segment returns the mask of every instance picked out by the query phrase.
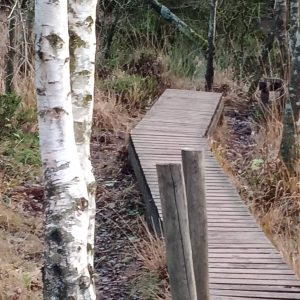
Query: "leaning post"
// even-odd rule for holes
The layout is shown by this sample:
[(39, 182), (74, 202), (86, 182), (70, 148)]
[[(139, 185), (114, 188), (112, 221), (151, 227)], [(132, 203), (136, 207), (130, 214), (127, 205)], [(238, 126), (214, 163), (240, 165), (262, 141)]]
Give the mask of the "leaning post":
[(192, 260), (191, 246), (189, 234), (188, 221), (184, 183), (181, 164), (156, 164), (162, 206), (163, 220), (163, 225), (166, 248), (166, 255), (170, 281), (172, 300), (201, 300), (196, 298), (196, 291)]
[(208, 246), (207, 223), (206, 201), (205, 182), (204, 151), (200, 150), (201, 151), (186, 149), (182, 150), (182, 160), (185, 184), (186, 191), (187, 207), (189, 224), (189, 228), (192, 253), (193, 267), (195, 271), (195, 281), (198, 300), (209, 300), (209, 282), (208, 259)]

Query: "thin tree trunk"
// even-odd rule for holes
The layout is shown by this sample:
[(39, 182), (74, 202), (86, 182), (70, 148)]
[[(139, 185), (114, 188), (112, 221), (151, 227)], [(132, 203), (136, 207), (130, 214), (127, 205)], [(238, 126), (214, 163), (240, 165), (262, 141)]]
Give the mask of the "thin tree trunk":
[(175, 27), (181, 32), (188, 38), (192, 41), (199, 45), (202, 51), (206, 52), (206, 51), (208, 47), (208, 43), (206, 39), (204, 37), (197, 33), (191, 28), (183, 21), (170, 11), (170, 9), (160, 3), (156, 0), (147, 0), (148, 2), (154, 10), (158, 13), (166, 20), (172, 23), (174, 27)]
[[(298, 160), (299, 156), (300, 144), (300, 118), (299, 109), (300, 89), (299, 85), (300, 79), (300, 39), (299, 16), (299, 0), (290, 0), (290, 28), (289, 33), (291, 65), (290, 75), (289, 90), (289, 95), (288, 100), (286, 104), (285, 111), (285, 120), (283, 137), (282, 148), (283, 155), (285, 160), (289, 166)], [(295, 166), (296, 170), (299, 171), (298, 166)]]
[[(281, 77), (285, 83), (289, 82), (290, 72), (290, 54), (288, 46), (287, 22), (288, 18), (288, 9), (287, 0), (276, 0), (275, 11), (278, 20), (277, 37), (281, 53), (282, 63), (281, 73)], [(291, 169), (291, 148), (295, 141), (294, 138), (294, 125), (290, 99), (288, 93), (284, 99), (280, 99), (279, 101), (285, 102), (284, 116), (283, 127), (283, 131), (281, 147), (281, 155), (287, 166)]]
[(27, 8), (26, 19), (26, 31), (27, 41), (30, 41), (32, 36), (33, 25), (34, 19), (34, 0), (28, 0)]
[(13, 64), (15, 55), (15, 48), (14, 50), (15, 44), (15, 13), (13, 13), (9, 21), (9, 48), (6, 60), (6, 75), (5, 86), (6, 94), (10, 94), (14, 91), (13, 82), (13, 78), (14, 68)]
[(27, 45), (24, 46), (27, 47), (27, 51), (28, 59), (31, 61), (34, 55), (34, 48), (31, 46), (34, 39), (33, 34), (34, 16), (34, 0), (29, 0), (28, 4), (27, 5), (26, 24), (26, 37)]
[(88, 0), (81, 2), (74, 0), (69, 0), (69, 22), (71, 77), (71, 88), (73, 112), (75, 136), (75, 140), (80, 161), (89, 196), (88, 213), (89, 222), (87, 238), (87, 256), (88, 265), (91, 271), (93, 270), (94, 260), (94, 239), (95, 219), (96, 203), (95, 205), (96, 186), (96, 182), (92, 171), (92, 167), (90, 157), (90, 142), (92, 127), (94, 92), (95, 58), (96, 48), (96, 36), (95, 32), (97, 0)]
[(276, 0), (275, 11), (275, 12), (277, 16), (277, 27), (276, 34), (279, 45), (282, 60), (281, 75), (281, 79), (285, 81), (286, 83), (289, 79), (289, 75), (290, 61), (289, 57), (288, 40), (287, 28), (288, 12), (287, 0)]
[(117, 25), (117, 18), (110, 27), (107, 34), (105, 47), (104, 58), (105, 60), (109, 59), (111, 55), (111, 48), (114, 36), (116, 31)]
[(209, 23), (208, 42), (208, 48), (207, 65), (206, 76), (205, 74), (206, 82), (206, 89), (207, 91), (211, 91), (213, 86), (214, 72), (214, 62), (215, 46), (214, 41), (215, 37), (216, 19), (217, 4), (217, 0), (211, 0), (210, 7), (210, 19)]
[(69, 44), (67, 5), (67, 1), (58, 1), (40, 0), (35, 2), (36, 38), (36, 84), (40, 143), (45, 189), (45, 259), (43, 273), (44, 290), (43, 294), (45, 300), (75, 299), (80, 300), (86, 300), (95, 299), (91, 276), (89, 271), (87, 257), (88, 200), (88, 193), (75, 145), (70, 85)]

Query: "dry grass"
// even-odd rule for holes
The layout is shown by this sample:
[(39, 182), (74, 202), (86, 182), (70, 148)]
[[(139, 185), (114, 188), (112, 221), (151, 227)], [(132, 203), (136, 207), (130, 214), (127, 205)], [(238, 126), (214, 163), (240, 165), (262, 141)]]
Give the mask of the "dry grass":
[(135, 250), (135, 258), (139, 263), (140, 266), (137, 275), (132, 280), (132, 286), (130, 290), (131, 299), (152, 300), (170, 300), (171, 298), (168, 273), (167, 268), (165, 243), (163, 238), (160, 238), (149, 231), (146, 222), (140, 219), (139, 226), (139, 243), (132, 243)]
[(1, 255), (0, 260), (0, 300), (18, 300), (41, 299), (41, 293), (42, 285), (40, 273), (40, 269), (42, 265), (41, 253), (43, 249), (43, 245), (41, 239), (42, 219), (30, 217), (19, 206), (14, 209), (12, 205), (8, 205), (0, 201), (0, 251)]
[(110, 130), (116, 132), (129, 131), (142, 116), (138, 109), (137, 111), (134, 107), (129, 111), (118, 101), (114, 91), (110, 91), (109, 93), (105, 93), (99, 89), (95, 89), (94, 117), (94, 126), (96, 130), (100, 132), (104, 130)]
[[(277, 112), (276, 103), (278, 95), (274, 94), (272, 99), (273, 103), (266, 116), (266, 120), (259, 119), (259, 116), (253, 116), (252, 120), (247, 121), (252, 130), (252, 135), (248, 138), (244, 135), (244, 140), (236, 133), (228, 134), (228, 132), (234, 130), (231, 118), (225, 118), (225, 122), (218, 129), (211, 140), (212, 149), (217, 159), (236, 187), (244, 201), (269, 239), (282, 254), (286, 261), (296, 273), (300, 277), (299, 250), (299, 239), (300, 229), (298, 216), (300, 211), (299, 200), (299, 180), (295, 177), (291, 175), (285, 166), (280, 156), (280, 148), (282, 133), (282, 116)], [(248, 97), (241, 89), (237, 90), (233, 86), (230, 93), (225, 98), (226, 107), (225, 111), (231, 111), (236, 110), (242, 112), (249, 108)], [(259, 95), (257, 94), (256, 99), (259, 103)]]

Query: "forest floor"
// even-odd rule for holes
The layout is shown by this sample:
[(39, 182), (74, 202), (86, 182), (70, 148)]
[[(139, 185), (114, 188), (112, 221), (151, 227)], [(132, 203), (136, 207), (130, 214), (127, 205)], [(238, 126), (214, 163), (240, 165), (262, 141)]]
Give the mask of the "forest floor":
[(95, 176), (98, 184), (97, 197), (97, 217), (95, 239), (95, 260), (96, 284), (100, 299), (108, 300), (127, 299), (168, 299), (168, 283), (164, 280), (167, 276), (164, 248), (163, 242), (150, 235), (143, 220), (144, 207), (142, 198), (138, 189), (135, 177), (128, 161), (127, 149), (129, 130), (134, 127), (144, 114), (141, 110), (134, 110), (129, 114), (119, 105), (109, 102), (95, 101), (95, 122), (93, 136), (91, 144), (91, 153)]

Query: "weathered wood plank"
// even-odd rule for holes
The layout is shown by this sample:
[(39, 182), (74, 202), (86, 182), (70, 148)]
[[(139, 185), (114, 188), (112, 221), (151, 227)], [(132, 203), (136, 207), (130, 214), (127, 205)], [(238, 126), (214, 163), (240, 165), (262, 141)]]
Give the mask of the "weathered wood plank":
[[(210, 273), (210, 278), (234, 279), (252, 279), (259, 280), (261, 279), (269, 281), (272, 280), (276, 280), (278, 281), (283, 280), (282, 286), (286, 286), (284, 285), (289, 285), (289, 282), (293, 282), (290, 275), (278, 274), (257, 274), (257, 272), (255, 273), (249, 274), (223, 273)], [(300, 283), (296, 276), (293, 285), (298, 286), (300, 285)], [(271, 285), (271, 282), (266, 283)]]
[[(285, 286), (300, 287), (300, 285), (299, 280), (295, 279), (293, 282), (290, 278), (286, 280), (281, 280), (273, 278), (272, 281), (268, 280), (269, 279), (257, 278), (256, 279), (246, 278), (244, 279), (236, 277), (237, 278), (220, 278), (210, 277), (209, 279), (211, 284), (222, 284), (227, 285), (225, 284), (232, 285), (255, 285), (262, 286), (260, 285), (266, 286), (270, 285), (274, 286), (274, 289), (276, 289), (276, 286)], [(299, 287), (298, 292), (300, 291)]]
[(186, 234), (189, 230), (188, 217), (186, 205), (184, 182), (182, 176), (180, 164), (174, 164), (172, 165), (166, 164), (164, 165), (157, 165), (157, 170), (159, 181), (164, 220), (164, 227), (166, 248), (166, 252), (171, 288), (172, 299), (177, 300), (196, 300), (196, 288), (195, 284), (192, 253), (189, 236)]
[(268, 276), (271, 275), (277, 276), (278, 275), (286, 275), (290, 278), (293, 279), (294, 277), (294, 273), (289, 269), (262, 269), (258, 270), (254, 268), (252, 269), (245, 269), (217, 268), (211, 268), (210, 266), (209, 270), (209, 274), (223, 274), (227, 275), (236, 274), (240, 277), (245, 276), (243, 275), (247, 276), (248, 274), (257, 275), (259, 274)]
[(224, 106), (224, 101), (221, 99), (217, 106), (217, 107), (214, 112), (214, 114), (209, 125), (208, 126), (206, 131), (205, 132), (205, 136), (209, 137), (210, 136), (214, 133), (216, 128), (218, 124), (221, 120), (221, 116), (223, 112)]
[(269, 299), (267, 300), (273, 299), (271, 300), (280, 299), (295, 299), (299, 300), (300, 296), (298, 292), (294, 293), (287, 293), (289, 292), (280, 293), (275, 290), (273, 292), (271, 291), (258, 291), (252, 290), (250, 294), (249, 291), (233, 290), (217, 290), (211, 289), (211, 294), (213, 295), (228, 296), (233, 296), (246, 297), (250, 295), (250, 296), (255, 297), (262, 299)]

